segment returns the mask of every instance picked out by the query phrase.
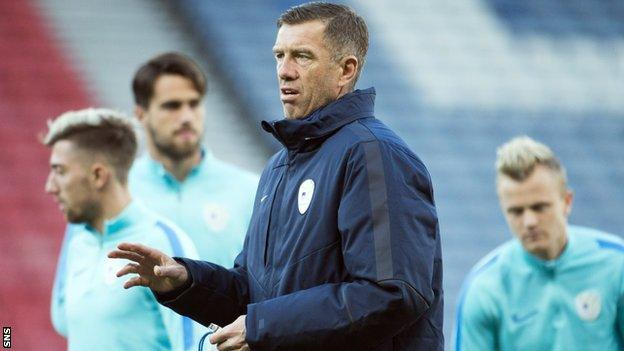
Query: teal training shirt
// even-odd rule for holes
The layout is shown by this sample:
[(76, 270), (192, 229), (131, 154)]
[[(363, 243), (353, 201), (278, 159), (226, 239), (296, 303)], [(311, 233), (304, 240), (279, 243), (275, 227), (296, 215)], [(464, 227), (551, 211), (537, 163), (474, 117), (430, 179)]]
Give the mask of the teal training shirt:
[(53, 307), (53, 319), (56, 329), (68, 338), (68, 350), (103, 350), (190, 350), (195, 348), (197, 339), (207, 329), (159, 304), (150, 290), (144, 286), (125, 290), (122, 285), (129, 277), (117, 278), (115, 273), (130, 261), (117, 259), (110, 259), (106, 256), (122, 241), (139, 242), (158, 249), (170, 255), (198, 256), (191, 239), (169, 221), (149, 211), (137, 201), (133, 201), (115, 218), (105, 222), (103, 234), (84, 224), (70, 226), (72, 232), (64, 247), (66, 258), (64, 265), (65, 287), (62, 291), (57, 291), (57, 299), (62, 302)]
[(242, 248), (253, 207), (253, 203), (259, 179), (256, 175), (249, 173), (216, 159), (210, 152), (204, 151), (202, 161), (191, 171), (183, 182), (179, 181), (166, 170), (163, 165), (154, 160), (147, 154), (136, 160), (129, 174), (129, 187), (133, 196), (143, 201), (150, 209), (171, 220), (189, 235), (197, 247), (200, 259), (232, 268), (234, 260)]
[[(235, 258), (241, 250), (253, 207), (253, 203), (258, 182), (258, 177), (221, 161), (212, 156), (209, 151), (202, 151), (202, 161), (193, 169), (182, 183), (174, 177), (159, 163), (146, 154), (135, 161), (129, 173), (129, 186), (132, 196), (151, 210), (173, 222), (191, 237), (199, 254), (199, 258), (228, 267), (232, 266)], [(68, 246), (78, 225), (69, 225), (65, 234), (57, 266), (51, 301), (51, 315), (53, 326), (62, 335), (67, 336), (66, 319), (61, 317), (65, 308), (66, 274)], [(173, 253), (178, 257), (185, 254)], [(196, 344), (198, 336), (194, 335)]]
[(624, 322), (624, 242), (619, 237), (583, 227), (568, 226), (568, 243), (561, 256), (555, 260), (547, 261), (541, 260), (525, 251), (518, 240), (514, 239), (504, 244), (486, 256), (474, 267), (464, 283), (458, 307), (455, 327), (454, 350), (459, 351), (515, 350), (595, 351), (623, 350)]

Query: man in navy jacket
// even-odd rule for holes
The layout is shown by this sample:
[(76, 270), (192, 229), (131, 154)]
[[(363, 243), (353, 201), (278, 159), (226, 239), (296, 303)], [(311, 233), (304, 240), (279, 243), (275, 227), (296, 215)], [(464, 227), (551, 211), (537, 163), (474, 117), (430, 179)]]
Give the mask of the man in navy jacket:
[(221, 350), (443, 350), (442, 319), (443, 307), (441, 250), (438, 224), (429, 174), (421, 161), (396, 134), (374, 117), (374, 89), (353, 90), (363, 64), (368, 45), (368, 34), (364, 20), (346, 6), (322, 3), (311, 3), (289, 9), (278, 20), (278, 32), (274, 49), (285, 120), (263, 123), (263, 128), (274, 135), (285, 147), (269, 161), (261, 177), (243, 250), (230, 270), (211, 263), (181, 258), (173, 259), (156, 250), (137, 244), (124, 243), (109, 256), (134, 260), (117, 274), (139, 274), (126, 282), (126, 287), (149, 286), (161, 303), (204, 324), (213, 323), (225, 326), (209, 338)]

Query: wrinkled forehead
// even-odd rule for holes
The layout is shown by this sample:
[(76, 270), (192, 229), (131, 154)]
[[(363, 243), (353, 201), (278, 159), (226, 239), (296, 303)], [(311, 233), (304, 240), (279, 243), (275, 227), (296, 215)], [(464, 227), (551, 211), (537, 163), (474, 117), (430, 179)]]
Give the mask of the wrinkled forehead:
[(285, 24), (280, 27), (277, 34), (275, 43), (274, 50), (286, 49), (287, 48), (305, 46), (316, 46), (324, 44), (323, 43), (326, 24), (319, 20), (314, 20), (298, 24)]

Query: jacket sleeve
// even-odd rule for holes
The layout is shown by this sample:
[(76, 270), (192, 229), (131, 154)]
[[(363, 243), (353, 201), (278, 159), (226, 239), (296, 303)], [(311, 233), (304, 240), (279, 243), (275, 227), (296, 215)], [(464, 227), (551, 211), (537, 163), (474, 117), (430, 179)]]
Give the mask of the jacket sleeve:
[(497, 344), (498, 344), (496, 332), (497, 328), (496, 305), (489, 295), (487, 290), (481, 285), (476, 282), (469, 276), (464, 284), (458, 306), (456, 319), (454, 329), (453, 350), (460, 351), (481, 351), (498, 350)]
[(344, 266), (350, 277), (348, 282), (325, 284), (249, 305), (246, 321), (246, 339), (253, 350), (300, 350), (361, 349), (374, 347), (387, 342), (406, 327), (416, 322), (434, 301), (434, 261), (439, 253), (438, 225), (429, 176), (424, 166), (415, 156), (402, 149), (373, 140), (359, 144), (350, 153), (343, 179), (339, 179), (343, 184), (337, 219)]
[(67, 225), (62, 243), (57, 265), (51, 298), (51, 318), (54, 329), (62, 336), (67, 337), (66, 313), (65, 308), (65, 294), (66, 272), (68, 245), (73, 235), (72, 225)]
[(221, 327), (231, 323), (239, 316), (246, 313), (246, 307), (249, 301), (247, 278), (244, 262), (246, 254), (247, 240), (245, 240), (243, 249), (238, 256), (232, 269), (228, 269), (213, 263), (185, 258), (175, 257), (175, 259), (186, 267), (191, 281), (190, 285), (168, 294), (155, 294), (158, 301), (165, 306), (206, 326), (213, 322)]

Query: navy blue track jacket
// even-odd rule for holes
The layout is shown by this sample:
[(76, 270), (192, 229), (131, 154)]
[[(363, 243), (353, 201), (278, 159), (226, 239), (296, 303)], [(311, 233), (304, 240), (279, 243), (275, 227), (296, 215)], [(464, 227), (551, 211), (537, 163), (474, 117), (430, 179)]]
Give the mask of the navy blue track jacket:
[(215, 323), (224, 326), (246, 313), (246, 339), (252, 350), (443, 350), (443, 313), (442, 266), (439, 230), (430, 178), (425, 166), (397, 135), (374, 117), (374, 88), (352, 92), (314, 112), (304, 119), (263, 122), (263, 128), (274, 135), (285, 147), (271, 158), (261, 177), (243, 250), (230, 270), (214, 264), (186, 259), (177, 259), (188, 268), (192, 283), (169, 296), (159, 296), (159, 300), (176, 311), (204, 324)]

